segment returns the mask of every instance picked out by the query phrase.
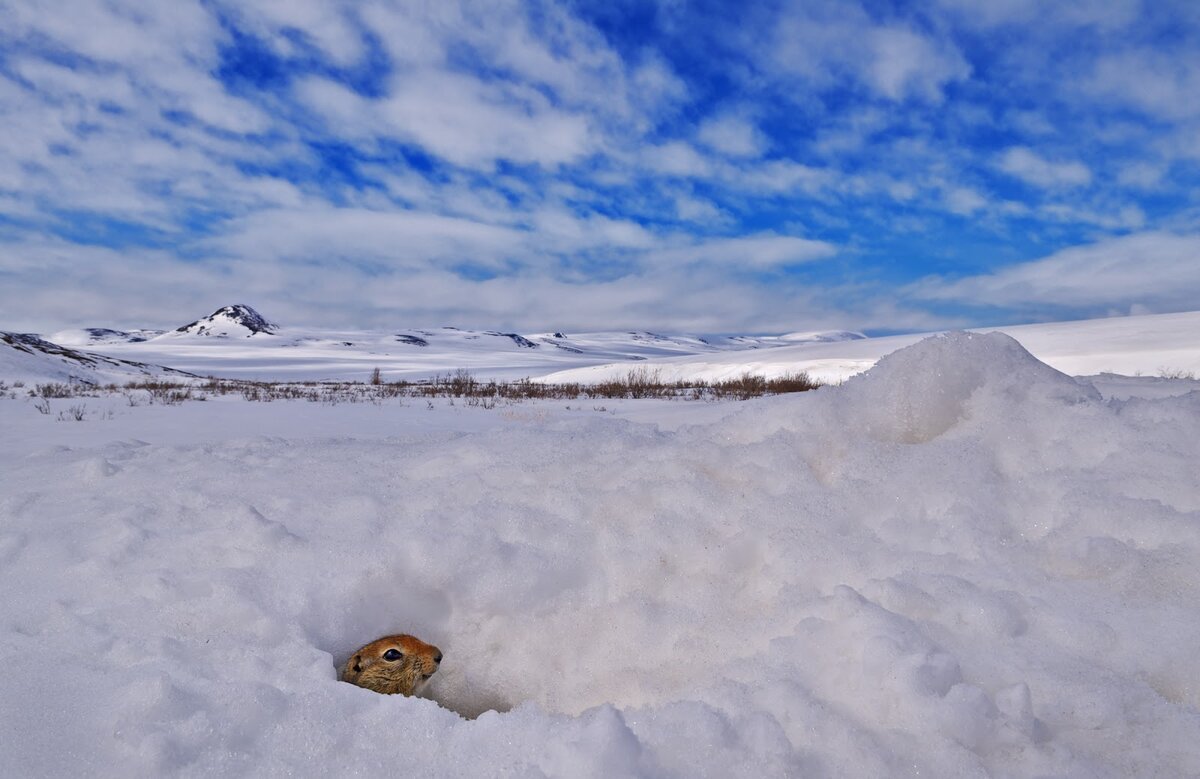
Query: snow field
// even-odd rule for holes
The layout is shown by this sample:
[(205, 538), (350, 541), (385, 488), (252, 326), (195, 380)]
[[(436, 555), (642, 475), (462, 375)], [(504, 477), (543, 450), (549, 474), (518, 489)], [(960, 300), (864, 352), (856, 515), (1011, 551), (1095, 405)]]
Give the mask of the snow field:
[[(517, 413), (469, 430), (404, 429), (356, 409), (295, 404), (293, 432), (248, 437), (235, 426), (152, 443), (98, 426), (95, 439), (68, 447), (40, 440), (32, 426), (13, 426), (0, 481), (0, 643), (8, 670), (0, 679), (0, 775), (226, 774), (619, 776), (1200, 775), (1200, 443), (1200, 394), (1114, 401), (1036, 361), (1007, 336), (954, 334), (898, 351), (841, 387), (745, 403), (720, 420), (698, 406), (696, 424), (669, 429), (600, 415)], [(394, 630), (411, 632), (441, 647), (447, 657), (425, 700), (382, 696), (336, 681), (336, 669), (357, 645)], [(216, 402), (152, 411), (214, 419)], [(347, 421), (340, 434), (326, 415)]]
[[(1191, 376), (1193, 380), (1200, 372), (1200, 311), (987, 328), (977, 332), (1002, 332), (1014, 338), (1041, 361), (1071, 375), (1123, 374), (1129, 376)], [(728, 380), (749, 373), (773, 377), (803, 371), (822, 383), (835, 384), (869, 369), (883, 356), (928, 338), (932, 334), (909, 334), (827, 342), (818, 341), (762, 349), (662, 358), (649, 362), (596, 364), (563, 369), (540, 377), (540, 381), (593, 383), (626, 376), (630, 370), (654, 370), (663, 381)]]

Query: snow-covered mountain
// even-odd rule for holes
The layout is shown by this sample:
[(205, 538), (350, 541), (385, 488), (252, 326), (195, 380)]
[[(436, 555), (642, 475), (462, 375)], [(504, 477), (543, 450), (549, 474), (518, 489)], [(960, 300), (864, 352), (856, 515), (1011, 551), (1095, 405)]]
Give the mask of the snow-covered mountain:
[(549, 332), (525, 334), (498, 330), (475, 330), (447, 327), (376, 331), (318, 329), (276, 324), (250, 306), (237, 303), (177, 329), (145, 338), (126, 337), (131, 333), (98, 328), (62, 331), (54, 336), (67, 346), (100, 346), (106, 353), (128, 359), (171, 365), (193, 373), (223, 377), (272, 380), (366, 379), (377, 367), (388, 380), (425, 378), (466, 368), (481, 378), (513, 379), (538, 376), (565, 369), (620, 361), (643, 362), (671, 358), (766, 349), (788, 344), (865, 338), (862, 334), (843, 331), (827, 331), (776, 336), (742, 336), (706, 337), (636, 331), (582, 333)]
[(166, 377), (181, 378), (192, 377), (188, 373), (159, 365), (109, 357), (104, 355), (68, 348), (33, 335), (0, 331), (0, 379), (30, 383), (61, 382), (76, 382), (88, 384), (122, 383), (141, 379)]
[(208, 316), (181, 327), (167, 335), (171, 336), (188, 335), (226, 337), (251, 337), (257, 335), (271, 335), (279, 329), (278, 325), (270, 322), (258, 312), (249, 306), (241, 303), (220, 308)]

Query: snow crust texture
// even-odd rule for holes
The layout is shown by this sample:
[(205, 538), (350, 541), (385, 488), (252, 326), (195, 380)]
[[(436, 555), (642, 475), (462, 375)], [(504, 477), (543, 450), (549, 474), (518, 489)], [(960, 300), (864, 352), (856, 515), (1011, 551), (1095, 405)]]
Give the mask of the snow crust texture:
[[(303, 414), (341, 409), (299, 409), (295, 435), (170, 446), (126, 438), (50, 450), (28, 439), (5, 446), (0, 481), (0, 642), (6, 662), (0, 685), (0, 775), (101, 775), (739, 776), (1200, 776), (1200, 393), (1152, 400), (1104, 401), (1091, 386), (1047, 368), (1005, 335), (950, 334), (897, 352), (843, 386), (750, 403), (721, 421), (671, 430), (610, 418), (570, 419), (523, 405), (493, 429), (464, 432), (348, 431), (344, 437), (305, 438)], [(381, 696), (337, 681), (335, 669), (356, 646), (393, 630), (411, 632), (443, 648), (446, 658), (426, 700)], [(201, 414), (205, 403), (171, 411)]]

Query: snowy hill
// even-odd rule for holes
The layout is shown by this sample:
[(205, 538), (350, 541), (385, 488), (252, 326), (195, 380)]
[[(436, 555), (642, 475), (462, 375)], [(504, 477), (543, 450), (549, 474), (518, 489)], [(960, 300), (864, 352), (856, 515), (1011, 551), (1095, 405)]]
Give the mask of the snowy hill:
[(165, 336), (192, 335), (210, 337), (251, 337), (257, 335), (271, 335), (278, 329), (278, 325), (272, 323), (252, 308), (242, 303), (223, 307), (208, 316), (181, 327)]
[(0, 379), (11, 382), (21, 381), (27, 383), (75, 382), (90, 384), (122, 383), (152, 377), (189, 378), (191, 374), (171, 368), (134, 361), (112, 358), (99, 354), (71, 349), (30, 334), (0, 332)]
[[(1092, 375), (1110, 373), (1129, 375), (1189, 374), (1200, 375), (1200, 312), (1190, 312), (980, 329), (976, 332), (1002, 332), (1011, 336), (1042, 361), (1070, 375)], [(842, 381), (873, 366), (881, 357), (930, 337), (930, 333), (824, 342), (814, 338), (807, 343), (781, 345), (767, 351), (693, 355), (653, 361), (652, 366), (664, 381), (703, 379), (708, 381), (732, 378), (746, 372), (772, 376), (801, 370), (826, 383)], [(568, 369), (541, 377), (543, 381), (592, 383), (622, 376), (643, 363), (622, 362)]]
[(443, 327), (378, 331), (318, 329), (276, 324), (248, 305), (225, 306), (211, 315), (174, 330), (147, 339), (113, 336), (98, 342), (95, 333), (104, 329), (72, 330), (55, 334), (67, 346), (97, 346), (113, 356), (174, 366), (193, 373), (231, 378), (274, 380), (366, 379), (378, 367), (386, 380), (425, 378), (466, 368), (481, 378), (513, 379), (537, 376), (563, 369), (619, 361), (643, 361), (731, 352), (747, 352), (803, 342), (824, 342), (865, 338), (861, 334), (844, 331), (824, 331), (776, 336), (705, 337), (633, 331), (586, 333), (553, 332), (524, 334), (514, 332)]

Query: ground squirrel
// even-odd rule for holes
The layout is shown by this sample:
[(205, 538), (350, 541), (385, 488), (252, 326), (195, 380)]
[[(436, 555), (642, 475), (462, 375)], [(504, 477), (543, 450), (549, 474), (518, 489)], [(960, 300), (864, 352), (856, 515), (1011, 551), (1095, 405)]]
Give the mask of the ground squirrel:
[(410, 635), (401, 634), (386, 636), (370, 643), (357, 650), (346, 663), (342, 677), (344, 681), (385, 694), (416, 695), (421, 691), (438, 668), (443, 656), (439, 649)]

